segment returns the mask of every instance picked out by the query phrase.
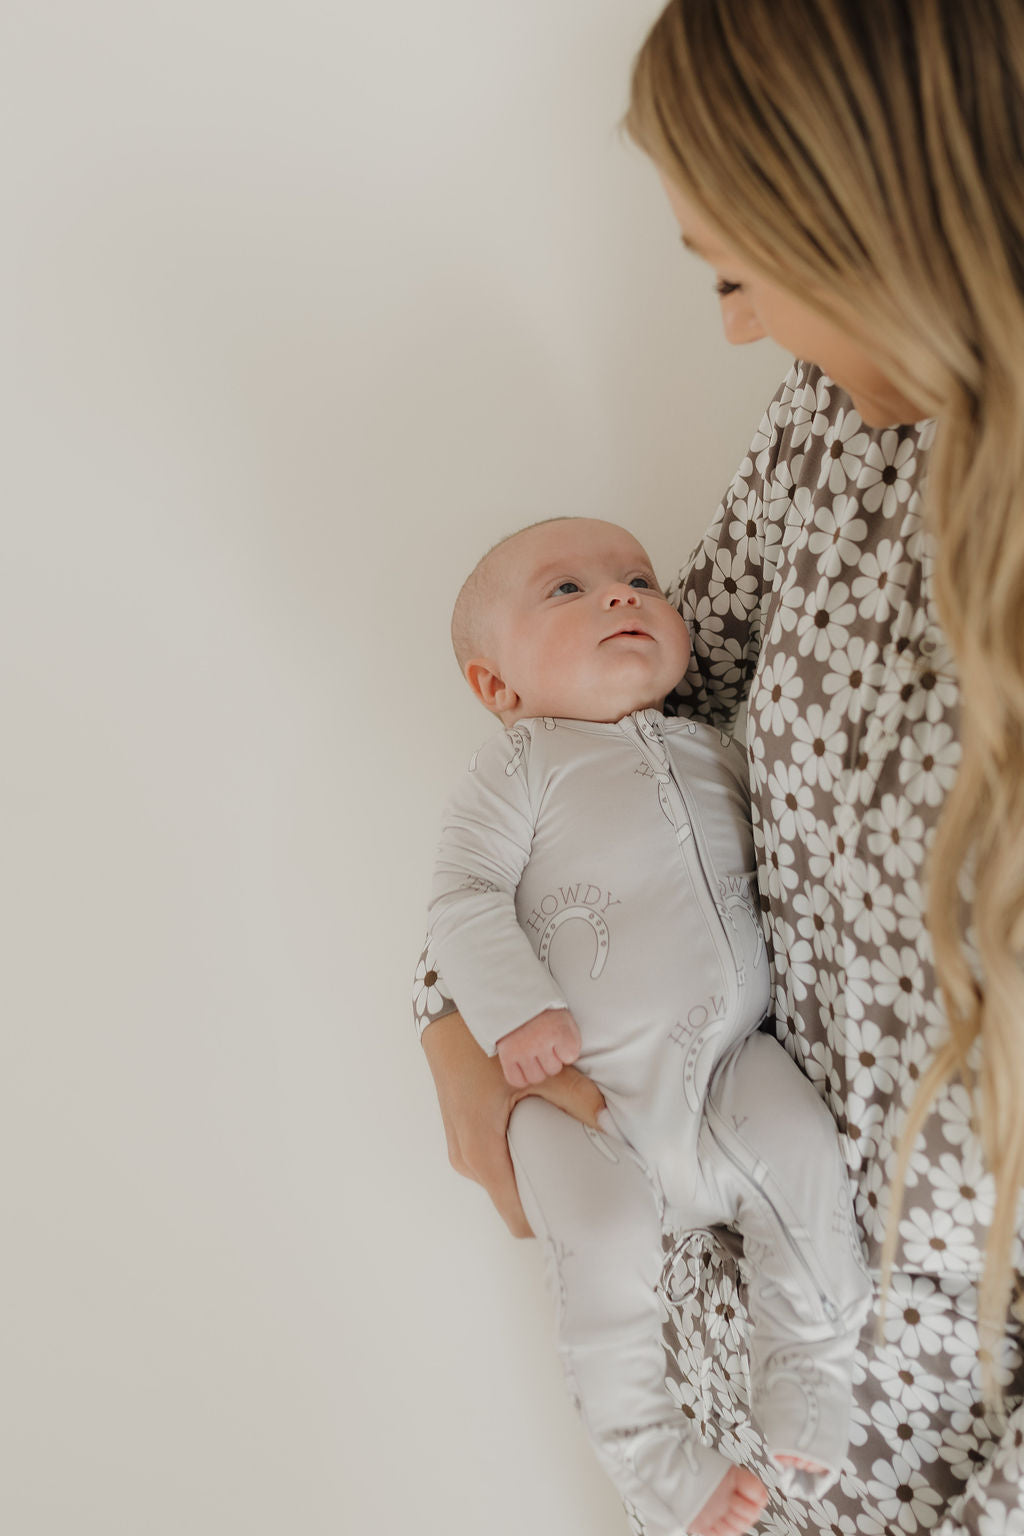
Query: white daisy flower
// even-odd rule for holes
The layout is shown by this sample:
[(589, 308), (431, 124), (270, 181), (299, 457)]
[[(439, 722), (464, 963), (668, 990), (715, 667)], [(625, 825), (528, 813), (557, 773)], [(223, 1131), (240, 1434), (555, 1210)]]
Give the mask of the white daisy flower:
[(925, 982), (924, 970), (917, 952), (912, 946), (904, 945), (898, 950), (892, 945), (882, 945), (876, 959), (872, 959), (871, 970), (878, 1005), (891, 1011), (904, 1023), (910, 1023), (916, 998), (923, 993)]
[(838, 717), (830, 710), (826, 712), (819, 703), (808, 706), (804, 715), (794, 720), (791, 727), (791, 753), (793, 762), (802, 766), (808, 782), (819, 785), (827, 793), (840, 778), (844, 768), (844, 755), (848, 738), (846, 732), (841, 729)]
[(874, 1426), (893, 1450), (915, 1471), (919, 1471), (923, 1462), (933, 1463), (940, 1455), (940, 1434), (933, 1429), (930, 1415), (920, 1409), (911, 1410), (882, 1399), (876, 1399), (871, 1404), (871, 1419)]
[(896, 559), (904, 552), (898, 541), (881, 540), (875, 550), (864, 550), (860, 563), (860, 573), (852, 582), (851, 591), (862, 619), (879, 624), (884, 624), (902, 599), (911, 568), (908, 561)]
[(975, 1435), (969, 1432), (955, 1432), (947, 1427), (940, 1447), (941, 1458), (949, 1465), (958, 1481), (964, 1482), (974, 1473), (981, 1471), (988, 1459), (992, 1446), (992, 1441), (979, 1441)]
[(876, 703), (882, 679), (881, 653), (875, 640), (851, 634), (842, 647), (833, 651), (828, 659), (828, 669), (822, 679), (823, 692), (830, 696), (831, 706), (841, 716), (855, 722), (870, 713)]
[(739, 554), (734, 554), (725, 546), (716, 551), (713, 574), (709, 581), (713, 611), (719, 615), (730, 615), (739, 619), (746, 618), (755, 603), (759, 585), (757, 577), (748, 567), (745, 558)]
[(776, 975), (780, 981), (785, 981), (797, 1002), (802, 1002), (814, 984), (816, 969), (813, 952), (810, 944), (806, 939), (799, 937), (789, 923), (780, 918), (774, 926)]
[(896, 1271), (886, 1298), (883, 1331), (884, 1340), (903, 1355), (915, 1360), (922, 1352), (928, 1355), (940, 1355), (951, 1329), (948, 1302), (931, 1277), (901, 1273)]
[(907, 1355), (902, 1350), (892, 1351), (882, 1347), (871, 1360), (869, 1368), (872, 1376), (878, 1381), (881, 1395), (902, 1412), (913, 1412), (919, 1410), (931, 1415), (938, 1411), (943, 1385), (942, 1379), (924, 1368), (919, 1360)]
[(876, 1156), (866, 1166), (861, 1174), (855, 1193), (855, 1208), (858, 1221), (868, 1239), (874, 1241), (882, 1241), (886, 1232), (891, 1198), (891, 1183), (890, 1172), (882, 1158)]
[(431, 1021), (450, 1002), (443, 989), (443, 983), (436, 968), (431, 954), (428, 950), (421, 958), (415, 972), (413, 999), (414, 1014), (418, 1024), (422, 1026)]
[(820, 376), (815, 387), (808, 384), (801, 385), (794, 393), (790, 411), (790, 442), (793, 447), (799, 447), (813, 436), (821, 436), (827, 431), (829, 423), (830, 391), (829, 384)]
[(841, 1040), (843, 1032), (839, 1020), (841, 1001), (841, 986), (840, 979), (831, 967), (821, 967), (818, 972), (814, 987), (814, 996), (818, 1006), (817, 1016), (830, 1042)]
[(798, 648), (802, 656), (812, 655), (817, 662), (825, 662), (833, 651), (843, 649), (847, 644), (850, 630), (857, 618), (857, 608), (849, 601), (850, 589), (846, 583), (832, 580), (823, 576), (812, 591), (807, 593), (803, 612), (797, 620)]
[(813, 788), (808, 784), (799, 768), (790, 763), (780, 761), (772, 769), (767, 778), (767, 791), (771, 799), (771, 813), (783, 839), (793, 840), (804, 826), (813, 823), (814, 795)]
[(841, 1119), (850, 1167), (856, 1169), (875, 1159), (884, 1119), (884, 1107), (875, 1101), (865, 1099), (847, 1089), (841, 1107)]
[(922, 1526), (929, 1529), (937, 1522), (939, 1508), (944, 1502), (944, 1495), (930, 1486), (920, 1472), (913, 1470), (901, 1456), (895, 1454), (891, 1462), (876, 1460), (872, 1468), (872, 1477), (866, 1480), (868, 1496), (875, 1501), (883, 1518), (899, 1526), (903, 1532), (914, 1533)]
[(782, 541), (784, 528), (794, 504), (803, 456), (799, 455), (786, 461), (777, 463), (770, 480), (766, 481), (763, 489), (766, 548), (768, 553), (769, 541), (772, 548), (772, 561), (774, 561), (774, 546)]
[(881, 434), (881, 438), (868, 444), (857, 483), (863, 493), (861, 501), (865, 509), (872, 512), (879, 510), (885, 518), (891, 517), (910, 497), (916, 467), (915, 444), (912, 437), (900, 438), (899, 429), (889, 429)]
[(728, 512), (728, 541), (747, 566), (760, 566), (762, 562), (762, 542), (764, 511), (757, 490), (751, 490), (744, 496), (738, 496), (731, 502)]
[(748, 1418), (737, 1416), (732, 1422), (723, 1426), (720, 1441), (720, 1448), (729, 1459), (739, 1464), (755, 1465), (764, 1458), (765, 1450), (763, 1440)]
[(847, 862), (847, 887), (856, 906), (853, 916), (853, 930), (857, 939), (877, 947), (884, 943), (891, 935), (896, 926), (896, 915), (894, 909), (894, 893), (876, 864), (854, 858)]
[(864, 1017), (867, 1011), (873, 1007), (875, 1000), (874, 985), (871, 973), (871, 959), (867, 953), (856, 953), (849, 956), (846, 965), (846, 983), (845, 992), (846, 1012), (849, 1020), (855, 1021)]
[(884, 794), (878, 806), (869, 807), (864, 818), (869, 851), (877, 858), (881, 858), (883, 867), (888, 875), (901, 880), (917, 874), (923, 863), (925, 823), (901, 795)]
[[(981, 1385), (981, 1370), (979, 1358), (979, 1335), (976, 1320), (961, 1313), (955, 1317), (945, 1345), (951, 1376), (947, 1381), (947, 1391), (956, 1399), (954, 1380), (962, 1381), (969, 1390), (960, 1415), (951, 1414), (951, 1422), (955, 1419), (957, 1428), (976, 1427), (974, 1422), (984, 1411), (980, 1401)], [(992, 1369), (994, 1379), (1001, 1390), (1011, 1387), (1015, 1373), (1019, 1366), (1019, 1353), (1015, 1350), (1012, 1340), (1003, 1337), (993, 1351)], [(976, 1272), (980, 1274), (982, 1256), (978, 1253), (975, 1263)]]
[(815, 509), (813, 530), (809, 534), (807, 547), (812, 555), (816, 556), (819, 570), (823, 576), (831, 578), (837, 577), (844, 564), (856, 566), (859, 562), (862, 543), (868, 531), (867, 521), (859, 516), (860, 505), (856, 497), (840, 495), (836, 497), (832, 505), (825, 504)]
[[(714, 647), (710, 653), (710, 675), (719, 680), (722, 691), (734, 689), (746, 681), (750, 672), (751, 662), (745, 648), (739, 639), (730, 636), (726, 638), (722, 644)], [(717, 704), (720, 698), (720, 689), (716, 686), (715, 695)]]
[(796, 720), (799, 710), (799, 702), (804, 690), (804, 680), (799, 674), (799, 664), (796, 657), (782, 655), (765, 666), (758, 676), (756, 692), (751, 705), (759, 713), (761, 732), (766, 734), (785, 735), (788, 726)]
[(818, 483), (819, 490), (826, 485), (833, 495), (845, 490), (848, 480), (856, 484), (863, 465), (863, 456), (870, 442), (870, 437), (863, 429), (861, 418), (856, 411), (840, 409), (824, 435), (823, 453)]
[(829, 880), (830, 889), (835, 889), (831, 878), (835, 865), (836, 855), (834, 827), (832, 823), (821, 820), (816, 820), (806, 826), (803, 833), (804, 849), (810, 875), (817, 880)]
[(974, 1234), (967, 1228), (957, 1224), (948, 1211), (915, 1207), (898, 1223), (907, 1262), (923, 1273), (935, 1274), (968, 1270), (977, 1262), (977, 1244)]
[(698, 656), (708, 656), (713, 648), (721, 645), (724, 626), (722, 618), (713, 610), (710, 597), (703, 595), (695, 605), (687, 602), (680, 609), (689, 629), (693, 653)]
[(913, 689), (905, 699), (904, 708), (905, 717), (909, 722), (924, 718), (936, 723), (957, 709), (959, 702), (959, 685), (953, 669), (952, 659), (943, 641), (936, 646), (935, 654), (919, 664), (915, 672)]
[(826, 1100), (837, 1099), (840, 1091), (840, 1081), (832, 1050), (826, 1041), (815, 1041), (802, 1054), (802, 1064), (805, 1074), (814, 1086), (824, 1089)]
[(839, 1512), (835, 1504), (826, 1499), (820, 1501), (821, 1514), (818, 1522), (824, 1536), (856, 1536), (856, 1524), (850, 1515)]
[(992, 1179), (985, 1171), (979, 1148), (975, 1144), (967, 1143), (960, 1157), (944, 1152), (928, 1160), (927, 1176), (931, 1183), (933, 1203), (937, 1209), (947, 1212), (954, 1223), (963, 1227), (980, 1226), (986, 1228), (991, 1219), (994, 1202), (994, 1187)]
[(835, 951), (836, 939), (834, 909), (828, 892), (821, 884), (805, 885), (803, 889), (794, 895), (791, 905), (797, 917), (796, 928), (799, 935), (811, 943), (814, 954), (819, 961), (830, 961)]
[(923, 1030), (916, 1029), (906, 1031), (900, 1041), (901, 1070), (903, 1078), (902, 1089), (905, 1102), (909, 1104), (916, 1093), (918, 1082), (932, 1060), (934, 1052)]
[(859, 1021), (849, 1020), (847, 1036), (846, 1067), (851, 1090), (866, 1099), (879, 1093), (890, 1094), (895, 1086), (899, 1054), (899, 1041), (883, 1031), (874, 1018), (868, 1017)]
[(900, 743), (901, 756), (899, 776), (908, 797), (915, 804), (925, 803), (933, 807), (941, 804), (954, 783), (962, 755), (961, 746), (952, 729), (944, 720), (934, 723), (922, 721), (913, 726), (911, 734), (903, 736)]

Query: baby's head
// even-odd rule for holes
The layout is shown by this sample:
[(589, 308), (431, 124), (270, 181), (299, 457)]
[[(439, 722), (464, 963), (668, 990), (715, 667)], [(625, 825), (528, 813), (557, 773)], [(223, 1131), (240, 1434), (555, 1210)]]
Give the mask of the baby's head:
[(459, 592), (452, 618), (452, 639), (458, 663), (475, 694), (507, 727), (524, 718), (551, 717), (611, 722), (639, 709), (660, 706), (687, 669), (691, 645), (684, 619), (664, 597), (645, 550), (627, 530), (602, 520), (561, 518), (528, 526), (499, 543), (479, 562)]

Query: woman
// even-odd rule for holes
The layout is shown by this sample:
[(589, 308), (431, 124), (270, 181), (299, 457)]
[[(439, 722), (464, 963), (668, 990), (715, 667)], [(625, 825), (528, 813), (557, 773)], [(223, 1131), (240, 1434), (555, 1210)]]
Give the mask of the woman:
[[(731, 729), (744, 700), (762, 902), (776, 957), (776, 1031), (828, 1103), (844, 1135), (858, 1219), (873, 1268), (892, 1271), (879, 1329), (864, 1330), (848, 1473), (824, 1504), (772, 1506), (762, 1525), (778, 1531), (1024, 1533), (1024, 1430), (1019, 1199), (1024, 1168), (1024, 8), (1007, 0), (673, 0), (656, 23), (636, 63), (627, 129), (657, 165), (686, 244), (713, 266), (729, 341), (772, 335), (798, 358), (675, 594), (696, 639), (679, 706)], [(736, 1270), (711, 1239), (673, 1255), (666, 1288), (682, 1302), (669, 1342), (676, 1397), (730, 1456), (770, 1480), (745, 1418)], [(515, 1098), (443, 1003), (425, 1036), (455, 1166), (485, 1183), (513, 1231), (525, 1230), (501, 1135)], [(599, 1108), (593, 1086), (564, 1073), (555, 1081), (564, 1107), (586, 1120)]]

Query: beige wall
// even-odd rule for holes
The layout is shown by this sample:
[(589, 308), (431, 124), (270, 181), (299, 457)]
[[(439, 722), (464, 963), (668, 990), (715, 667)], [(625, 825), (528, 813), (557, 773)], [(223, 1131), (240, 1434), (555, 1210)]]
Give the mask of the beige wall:
[(256, 0), (14, 0), (4, 28), (6, 141), (15, 163), (5, 202), (12, 346), (4, 346), (3, 647), (3, 992), (0, 1031), (1, 1529), (22, 1536), (326, 1536), (410, 1532), (420, 1536), (614, 1536), (625, 1524), (563, 1400), (535, 1247), (510, 1240), (478, 1191), (449, 1173), (428, 1075), (409, 1028), (407, 1004), (439, 803), (487, 722), (462, 691), (447, 649), (447, 610), (465, 568), (487, 544), (519, 522), (563, 510), (619, 518), (634, 525), (666, 572), (689, 553), (785, 364), (779, 353), (731, 353), (720, 343), (710, 274), (682, 253), (650, 170), (616, 135), (631, 54), (656, 6), (607, 0), (391, 0)]

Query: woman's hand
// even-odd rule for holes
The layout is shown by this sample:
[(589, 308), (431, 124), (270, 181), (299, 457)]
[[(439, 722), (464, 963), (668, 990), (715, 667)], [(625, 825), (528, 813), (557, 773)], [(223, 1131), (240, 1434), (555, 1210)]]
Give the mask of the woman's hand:
[(448, 1015), (427, 1026), (421, 1039), (435, 1083), (447, 1141), (449, 1161), (457, 1172), (482, 1184), (514, 1237), (533, 1236), (519, 1199), (506, 1138), (507, 1125), (514, 1105), (529, 1093), (542, 1097), (593, 1128), (605, 1101), (592, 1080), (568, 1066), (534, 1087), (513, 1089), (505, 1079), (499, 1059), (487, 1057), (458, 1014)]

